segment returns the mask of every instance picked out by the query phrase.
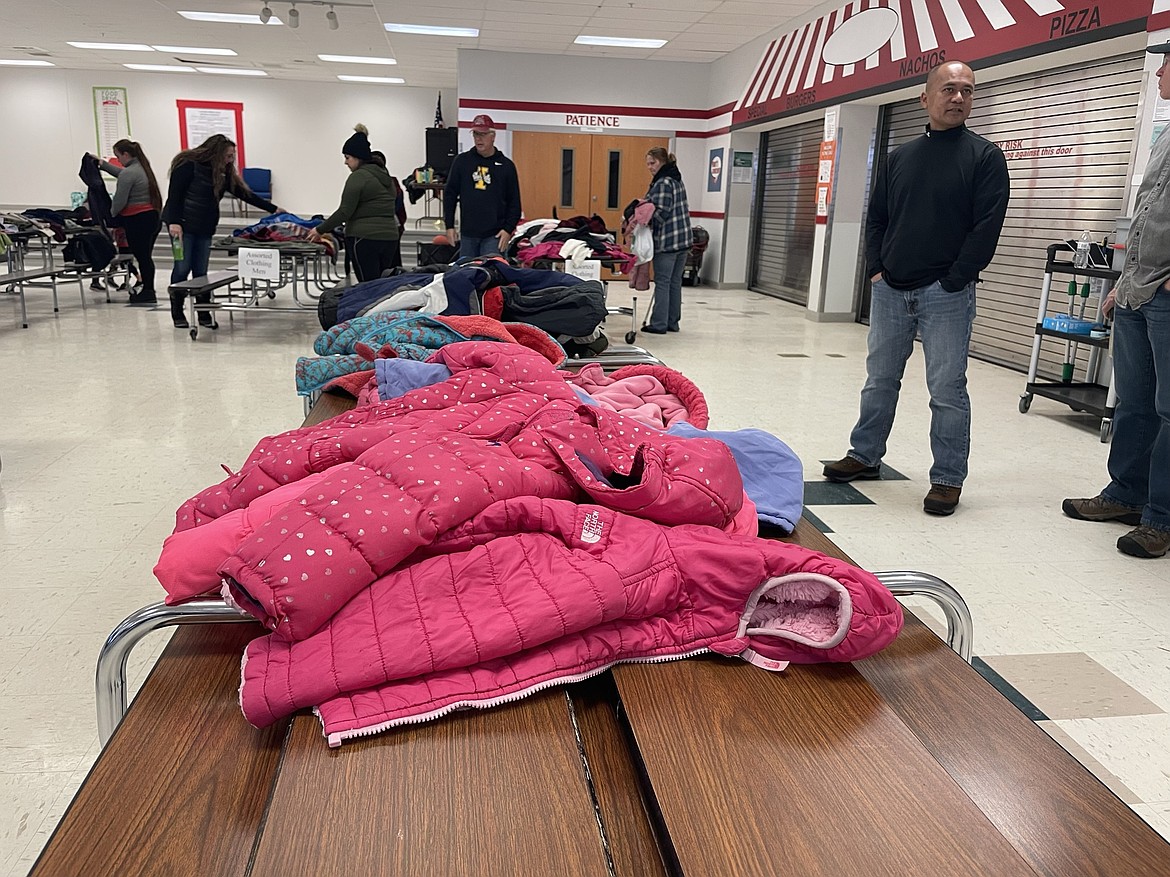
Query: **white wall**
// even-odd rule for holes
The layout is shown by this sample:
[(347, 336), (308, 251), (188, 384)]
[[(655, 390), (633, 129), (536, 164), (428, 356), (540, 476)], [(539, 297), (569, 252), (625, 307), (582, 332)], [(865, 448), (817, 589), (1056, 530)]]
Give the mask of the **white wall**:
[[(82, 189), (77, 173), (83, 152), (97, 150), (91, 87), (120, 86), (127, 89), (132, 138), (142, 144), (165, 190), (165, 173), (179, 147), (177, 99), (243, 102), (246, 160), (252, 166), (272, 168), (275, 203), (298, 214), (329, 213), (336, 207), (347, 173), (339, 151), (357, 121), (368, 125), (372, 146), (387, 154), (390, 172), (399, 178), (425, 162), (425, 129), (433, 124), (437, 90), (384, 85), (314, 83), (191, 74), (108, 73), (76, 70), (24, 70), (0, 68), (0, 117), (4, 133), (0, 140), (0, 204), (12, 206), (68, 205), (70, 192)], [(456, 96), (452, 90), (442, 95), (446, 123), (455, 123)], [(422, 215), (422, 201), (406, 207), (411, 215)]]
[(529, 53), (509, 53), (460, 49), (458, 55), (459, 98), (484, 98), (579, 104), (586, 107), (592, 104), (707, 109), (709, 64), (635, 60), (607, 57), (548, 55)]

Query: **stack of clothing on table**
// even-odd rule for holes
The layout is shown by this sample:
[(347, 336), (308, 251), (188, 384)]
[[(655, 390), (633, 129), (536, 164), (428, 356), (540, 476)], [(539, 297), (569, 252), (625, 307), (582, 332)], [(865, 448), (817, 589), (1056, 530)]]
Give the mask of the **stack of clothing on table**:
[(521, 323), (504, 323), (485, 316), (435, 315), (401, 311), (381, 313), (344, 322), (322, 333), (314, 343), (315, 356), (298, 357), (295, 373), (298, 394), (308, 396), (323, 390), (347, 393), (358, 398), (373, 391), (370, 375), (376, 371), (378, 362), (387, 359), (417, 361), (427, 361), (436, 351), (450, 343), (472, 340), (487, 340), (521, 344), (544, 355), (555, 367), (561, 365), (565, 358), (564, 351), (552, 337), (536, 327)]
[(509, 244), (507, 256), (524, 264), (545, 260), (559, 260), (574, 261), (590, 258), (611, 260), (617, 263), (616, 268), (623, 274), (633, 267), (633, 257), (617, 245), (614, 234), (607, 229), (602, 218), (595, 214), (591, 217), (579, 216), (563, 220), (543, 219), (525, 223), (517, 232)]
[(409, 272), (363, 282), (351, 287), (322, 295), (318, 308), (322, 328), (328, 329), (340, 322), (386, 312), (408, 310), (437, 315), (464, 315), (481, 314), (511, 322), (525, 322), (542, 329), (556, 337), (581, 337), (596, 332), (606, 315), (604, 286), (598, 281), (582, 281), (573, 275), (555, 271), (516, 267), (496, 258), (461, 266), (447, 266), (440, 273)]
[(424, 364), (403, 364), (399, 393), (316, 425), (263, 439), (237, 472), (182, 504), (155, 571), (171, 603), (214, 591), (272, 631), (249, 642), (242, 661), (240, 703), (246, 719), (262, 727), (307, 706), (315, 709), (330, 745), (470, 707), (487, 708), (627, 662), (651, 662), (715, 651), (774, 671), (794, 662), (851, 661), (873, 654), (892, 641), (903, 623), (899, 605), (874, 576), (853, 566), (794, 545), (758, 538), (756, 512), (731, 447), (704, 435), (675, 436), (646, 421), (584, 401), (581, 392), (540, 353), (515, 344), (464, 342), (445, 345)]
[[(280, 213), (264, 217), (254, 224), (234, 230), (230, 237), (217, 239), (216, 244), (221, 246), (244, 242), (249, 246), (270, 246), (286, 242), (310, 242), (310, 236), (313, 229), (320, 224), (321, 218), (306, 219), (290, 213)], [(338, 245), (332, 235), (324, 235), (322, 242), (328, 256), (335, 257)]]

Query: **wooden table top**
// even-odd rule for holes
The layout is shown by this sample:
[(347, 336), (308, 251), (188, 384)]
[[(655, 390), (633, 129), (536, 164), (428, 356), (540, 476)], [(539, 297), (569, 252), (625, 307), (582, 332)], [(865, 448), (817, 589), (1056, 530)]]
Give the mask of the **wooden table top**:
[[(305, 712), (261, 732), (245, 724), (238, 712), (239, 653), (258, 625), (205, 625), (179, 628), (43, 852), (32, 875), (288, 875), (292, 874), (587, 875), (630, 877), (684, 875), (1029, 875), (1170, 875), (1170, 846), (910, 614), (905, 628), (892, 647), (857, 665), (792, 666), (776, 675), (718, 656), (652, 665), (625, 665), (581, 684), (551, 690), (499, 709), (465, 712), (328, 749), (316, 718)], [(842, 557), (828, 539), (803, 521), (790, 541)], [(325, 395), (306, 423), (344, 412), (353, 401)]]

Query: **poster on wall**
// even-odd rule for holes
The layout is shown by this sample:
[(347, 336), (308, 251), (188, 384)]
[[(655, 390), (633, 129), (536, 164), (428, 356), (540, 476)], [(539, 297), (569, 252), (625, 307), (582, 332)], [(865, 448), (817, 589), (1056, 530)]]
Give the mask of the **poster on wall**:
[(721, 191), (721, 187), (723, 175), (723, 161), (724, 149), (722, 147), (714, 149), (711, 149), (709, 153), (707, 184), (707, 192), (717, 192)]
[(735, 151), (733, 154), (733, 163), (731, 181), (733, 183), (751, 183), (753, 153), (746, 151)]
[(180, 136), (180, 147), (184, 150), (198, 146), (213, 134), (222, 134), (235, 142), (237, 149), (236, 168), (246, 168), (242, 117), (244, 104), (236, 102), (190, 101), (178, 100)]
[(130, 129), (127, 94), (126, 89), (121, 87), (92, 87), (97, 149), (97, 155), (105, 159), (113, 157), (113, 144), (119, 140), (130, 136)]

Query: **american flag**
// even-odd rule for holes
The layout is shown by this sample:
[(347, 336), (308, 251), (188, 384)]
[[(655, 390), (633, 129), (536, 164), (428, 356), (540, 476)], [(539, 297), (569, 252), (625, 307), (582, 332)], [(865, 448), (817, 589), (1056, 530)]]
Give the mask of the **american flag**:
[(433, 127), (437, 129), (445, 128), (445, 124), (443, 118), (441, 100), (441, 91), (438, 95), (437, 100)]

